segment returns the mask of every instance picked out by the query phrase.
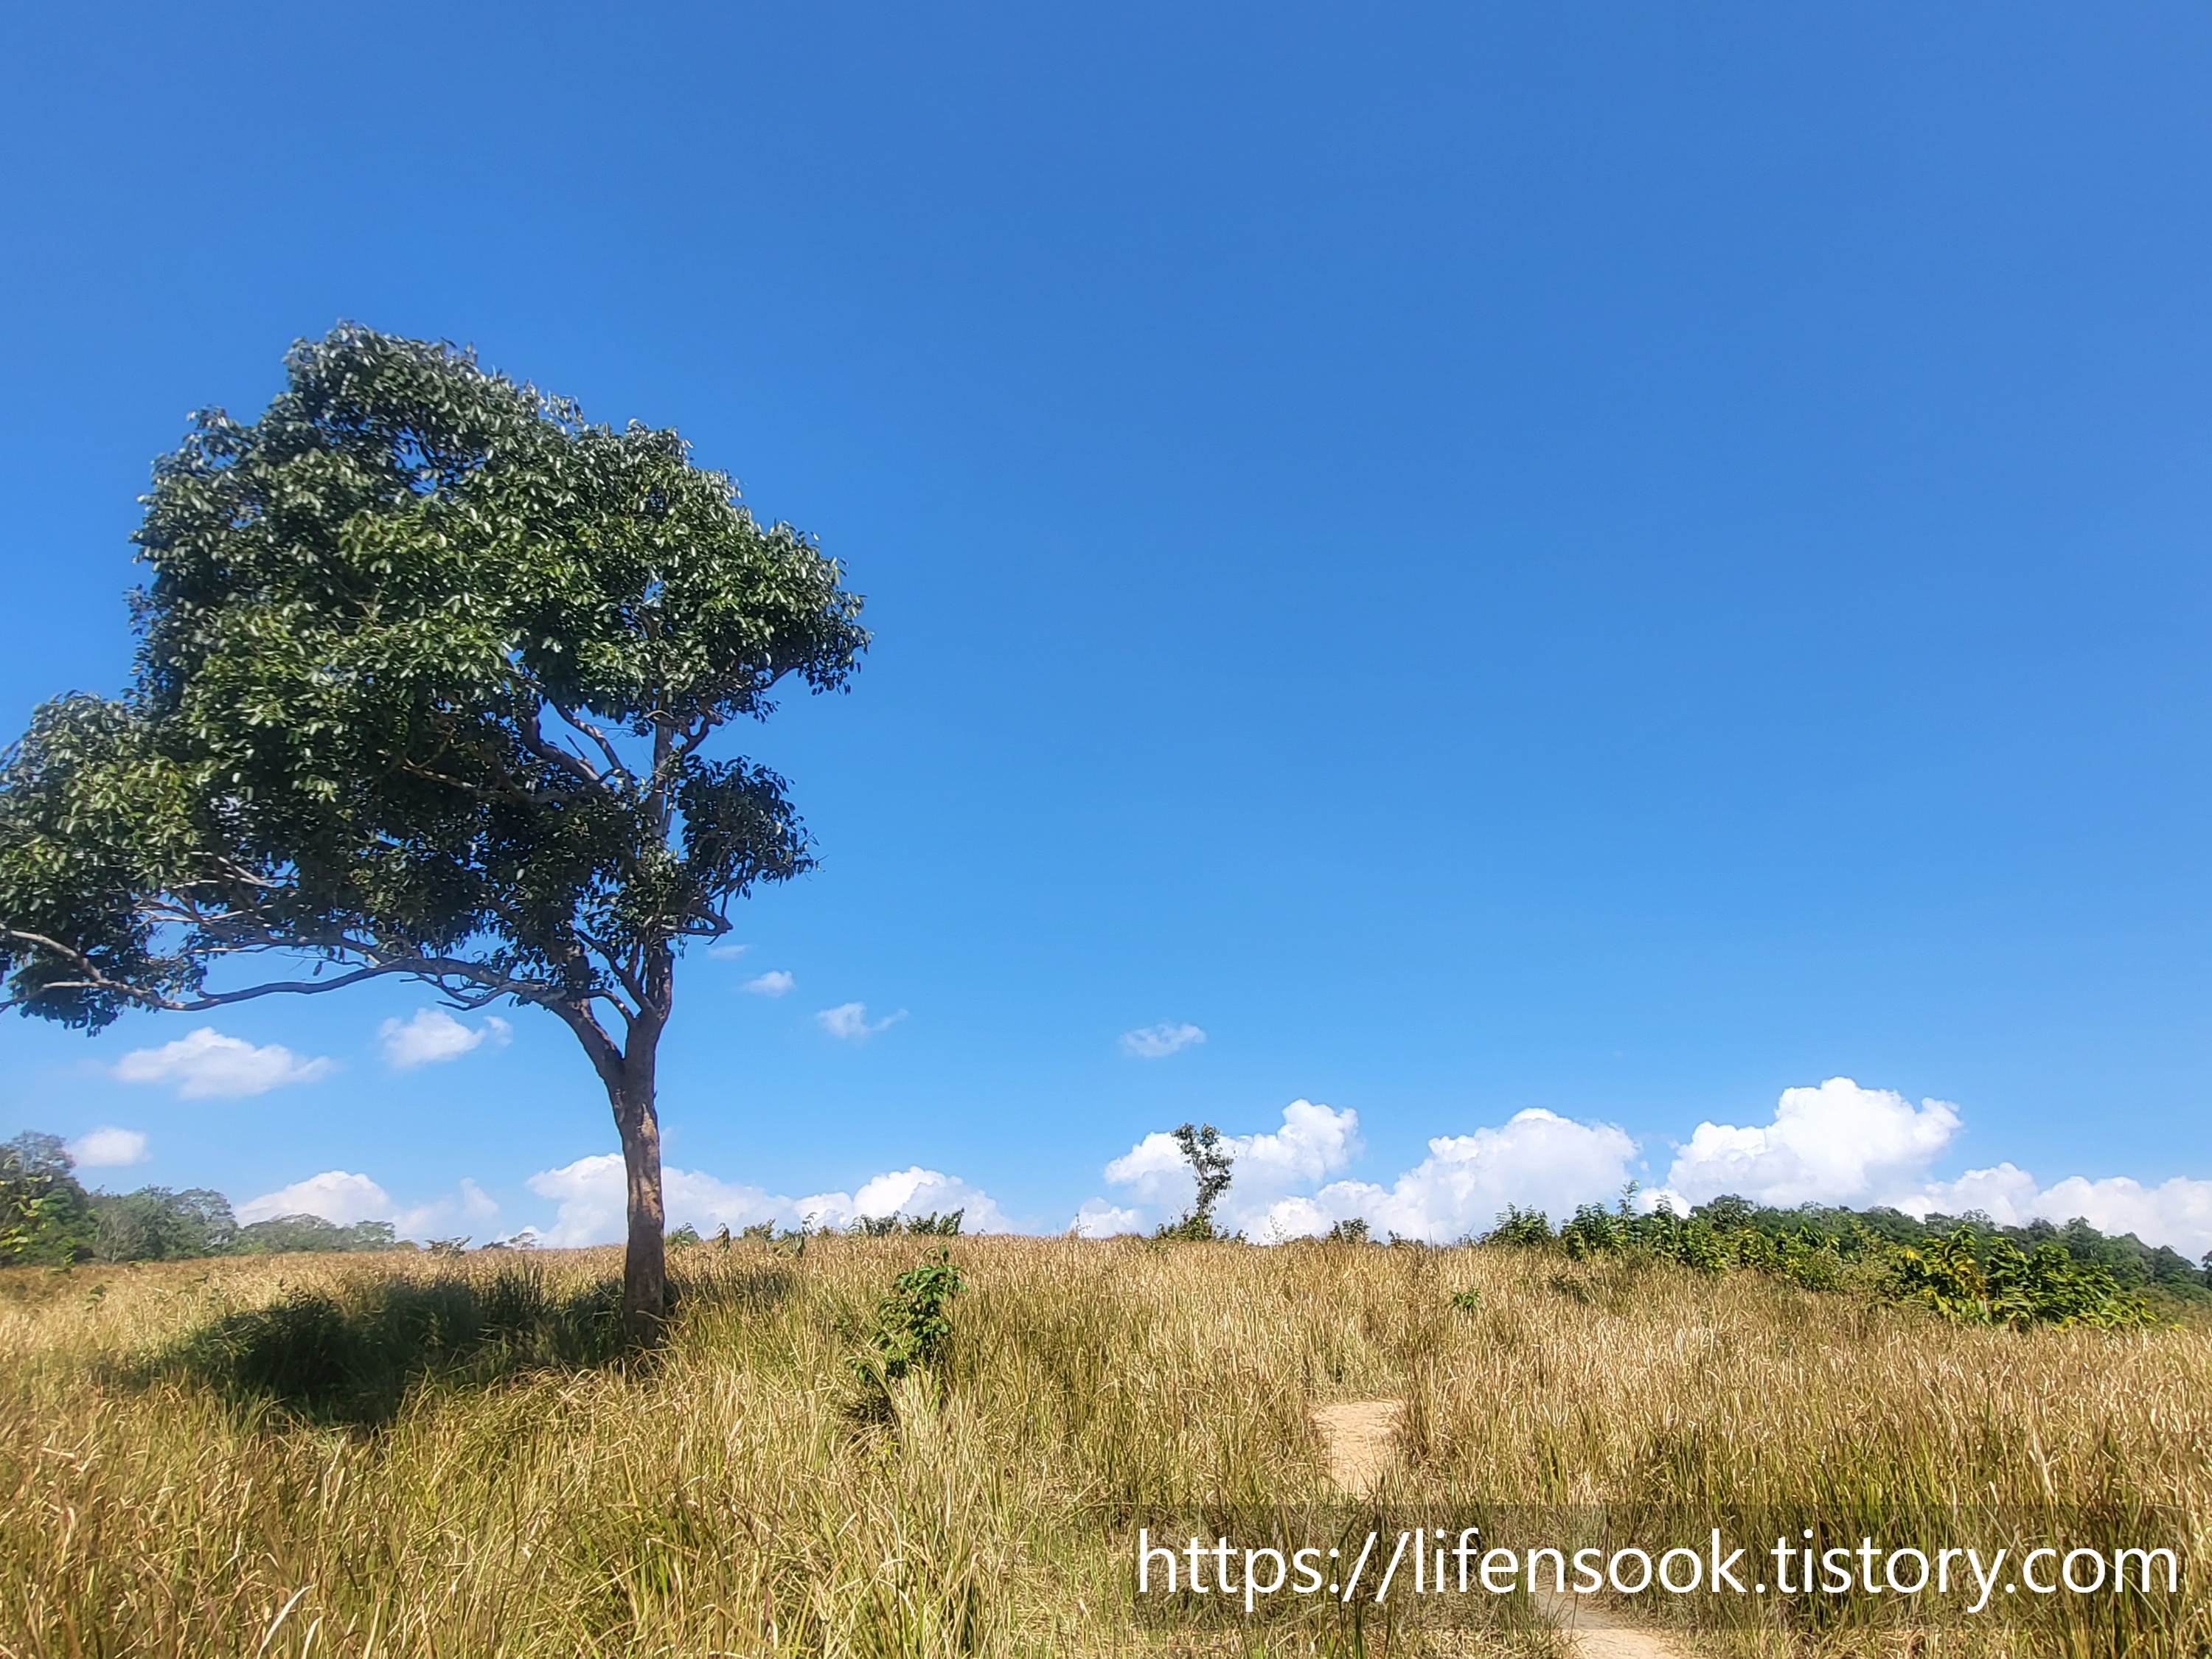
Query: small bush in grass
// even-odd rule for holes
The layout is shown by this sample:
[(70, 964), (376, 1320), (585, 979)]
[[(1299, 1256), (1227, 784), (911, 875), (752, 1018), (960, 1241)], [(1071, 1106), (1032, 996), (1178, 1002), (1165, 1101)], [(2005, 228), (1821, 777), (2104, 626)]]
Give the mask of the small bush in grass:
[(965, 1288), (961, 1270), (949, 1261), (949, 1247), (940, 1246), (933, 1255), (897, 1276), (890, 1291), (878, 1302), (866, 1350), (849, 1361), (868, 1404), (878, 1405), (886, 1400), (888, 1385), (938, 1364), (951, 1330), (949, 1303)]

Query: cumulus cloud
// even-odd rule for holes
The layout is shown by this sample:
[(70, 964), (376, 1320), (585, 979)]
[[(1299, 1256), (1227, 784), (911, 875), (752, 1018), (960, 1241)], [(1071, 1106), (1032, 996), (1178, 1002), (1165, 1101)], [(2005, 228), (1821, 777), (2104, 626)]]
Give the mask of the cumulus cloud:
[[(1292, 1185), (1313, 1182), (1346, 1166), (1362, 1149), (1358, 1135), (1358, 1114), (1299, 1099), (1285, 1107), (1279, 1129), (1249, 1135), (1222, 1137), (1233, 1159), (1231, 1188), (1220, 1207), (1220, 1216), (1235, 1226), (1262, 1219), (1270, 1202)], [(1177, 1142), (1167, 1133), (1154, 1131), (1104, 1168), (1109, 1183), (1129, 1188), (1139, 1200), (1172, 1212), (1187, 1207), (1195, 1197), (1195, 1180)]]
[(1626, 1186), (1636, 1142), (1611, 1124), (1580, 1122), (1537, 1108), (1516, 1113), (1503, 1127), (1479, 1128), (1472, 1134), (1432, 1138), (1426, 1159), (1386, 1188), (1370, 1183), (1339, 1181), (1314, 1194), (1311, 1208), (1278, 1206), (1267, 1218), (1285, 1236), (1323, 1231), (1328, 1221), (1362, 1216), (1376, 1230), (1440, 1243), (1486, 1231), (1509, 1205), (1538, 1208), (1561, 1218), (1580, 1204), (1603, 1200)]
[(501, 1207), (473, 1179), (462, 1178), (457, 1193), (397, 1213), (392, 1217), (398, 1236), (419, 1239), (450, 1234), (454, 1226), (467, 1223), (482, 1224), (495, 1218)]
[(1085, 1238), (1101, 1238), (1140, 1231), (1144, 1222), (1143, 1213), (1137, 1209), (1116, 1206), (1100, 1198), (1085, 1200), (1071, 1223), (1070, 1231)]
[[(1224, 1221), (1262, 1242), (1321, 1234), (1339, 1220), (1364, 1218), (1376, 1229), (1441, 1243), (1487, 1230), (1508, 1203), (1565, 1213), (1580, 1203), (1604, 1200), (1625, 1185), (1635, 1142), (1618, 1127), (1580, 1123), (1544, 1110), (1524, 1110), (1502, 1127), (1431, 1139), (1428, 1158), (1388, 1186), (1346, 1179), (1318, 1184), (1347, 1167), (1362, 1152), (1357, 1112), (1298, 1100), (1284, 1109), (1282, 1127), (1262, 1133), (1223, 1138), (1232, 1154), (1232, 1183), (1218, 1212)], [(1105, 1178), (1164, 1217), (1188, 1206), (1196, 1193), (1193, 1176), (1172, 1136), (1155, 1132), (1105, 1167)], [(1127, 1231), (1143, 1218), (1094, 1198), (1076, 1218), (1078, 1231)]]
[(134, 1084), (175, 1083), (179, 1098), (252, 1097), (278, 1087), (318, 1081), (336, 1069), (334, 1061), (326, 1058), (304, 1059), (282, 1045), (255, 1046), (204, 1026), (175, 1041), (157, 1048), (131, 1051), (114, 1065), (112, 1074), (118, 1081)]
[(750, 947), (746, 944), (723, 942), (719, 942), (708, 947), (706, 953), (709, 957), (721, 959), (732, 959), (744, 955)]
[[(770, 1194), (757, 1186), (727, 1183), (702, 1172), (670, 1168), (664, 1170), (664, 1200), (670, 1228), (689, 1224), (704, 1232), (766, 1223), (792, 1227), (808, 1221), (818, 1225), (847, 1225), (860, 1216), (915, 1215), (965, 1209), (964, 1227), (970, 1231), (1006, 1231), (1007, 1220), (988, 1194), (957, 1178), (917, 1166), (875, 1176), (854, 1193), (824, 1193), (796, 1200)], [(617, 1242), (625, 1235), (625, 1195), (623, 1160), (618, 1153), (593, 1155), (532, 1176), (527, 1183), (532, 1191), (559, 1204), (556, 1221), (539, 1237), (548, 1246), (569, 1247)]]
[(1784, 1090), (1771, 1122), (1752, 1127), (1701, 1122), (1674, 1158), (1665, 1184), (1668, 1194), (1692, 1204), (1731, 1193), (1783, 1208), (1811, 1201), (1856, 1206), (1904, 1203), (1924, 1184), (1930, 1165), (1948, 1148), (1961, 1125), (1958, 1108), (1930, 1098), (1917, 1109), (1894, 1091), (1863, 1088), (1850, 1078), (1838, 1077), (1819, 1085)]
[(240, 1222), (248, 1224), (295, 1214), (314, 1215), (343, 1226), (371, 1220), (390, 1221), (400, 1237), (422, 1239), (448, 1235), (466, 1224), (482, 1224), (498, 1215), (500, 1206), (473, 1179), (462, 1178), (456, 1192), (409, 1208), (398, 1206), (382, 1186), (367, 1175), (333, 1170), (249, 1200), (235, 1207)]
[(775, 998), (782, 996), (793, 989), (796, 981), (791, 973), (781, 970), (770, 970), (750, 980), (739, 988), (745, 992)]
[(842, 1041), (861, 1042), (908, 1017), (908, 1010), (902, 1009), (872, 1024), (867, 1019), (866, 1004), (855, 1001), (819, 1012), (813, 1017), (829, 1034)]
[(149, 1161), (148, 1135), (139, 1131), (102, 1126), (69, 1143), (67, 1150), (77, 1165), (87, 1169), (127, 1167)]
[(1119, 1042), (1124, 1052), (1138, 1058), (1158, 1059), (1170, 1055), (1187, 1047), (1205, 1042), (1206, 1035), (1201, 1028), (1188, 1023), (1164, 1023), (1122, 1033)]
[[(619, 1154), (592, 1155), (532, 1176), (526, 1183), (533, 1193), (557, 1202), (556, 1223), (538, 1234), (546, 1245), (565, 1248), (612, 1242), (622, 1238), (624, 1210), (623, 1161)], [(664, 1183), (670, 1172), (664, 1170)]]
[(332, 1170), (240, 1203), (235, 1212), (240, 1221), (249, 1224), (292, 1214), (313, 1214), (343, 1226), (367, 1220), (392, 1219), (395, 1208), (386, 1191), (368, 1176)]
[(793, 1207), (801, 1216), (815, 1216), (824, 1224), (847, 1225), (862, 1217), (878, 1218), (895, 1214), (911, 1217), (964, 1210), (963, 1229), (971, 1232), (1008, 1231), (1010, 1224), (998, 1206), (986, 1193), (959, 1178), (914, 1165), (904, 1170), (878, 1175), (849, 1196), (841, 1192), (817, 1194), (798, 1200)]
[(419, 1008), (406, 1022), (387, 1018), (378, 1029), (387, 1065), (394, 1071), (408, 1071), (427, 1064), (451, 1061), (489, 1042), (498, 1048), (511, 1040), (512, 1028), (505, 1019), (489, 1015), (477, 1027), (466, 1025), (440, 1008)]
[(2212, 1246), (2212, 1181), (2176, 1177), (2153, 1187), (2127, 1177), (2069, 1176), (2045, 1188), (2033, 1175), (2008, 1161), (1939, 1181), (1929, 1171), (1960, 1132), (1960, 1111), (1949, 1103), (1929, 1098), (1916, 1109), (1896, 1092), (1863, 1088), (1850, 1078), (1834, 1078), (1818, 1086), (1784, 1090), (1771, 1123), (1747, 1127), (1704, 1122), (1678, 1152), (1661, 1194), (1684, 1207), (1729, 1192), (1783, 1208), (1808, 1202), (1862, 1208), (1887, 1204), (1917, 1216), (1982, 1212), (2000, 1225), (2020, 1225), (2038, 1218), (2059, 1223), (2081, 1216), (2107, 1234), (2134, 1233), (2148, 1244), (2166, 1244), (2195, 1259)]
[(2060, 1224), (2078, 1216), (2110, 1235), (2133, 1233), (2149, 1245), (2166, 1244), (2194, 1260), (2212, 1249), (2212, 1180), (2175, 1177), (2151, 1187), (2128, 1177), (2089, 1178), (2075, 1175), (2043, 1188), (2033, 1175), (2007, 1162), (1990, 1168), (1970, 1170), (1955, 1181), (1930, 1183), (1897, 1206), (1917, 1216), (1981, 1212), (1999, 1225), (2021, 1225), (2039, 1218)]

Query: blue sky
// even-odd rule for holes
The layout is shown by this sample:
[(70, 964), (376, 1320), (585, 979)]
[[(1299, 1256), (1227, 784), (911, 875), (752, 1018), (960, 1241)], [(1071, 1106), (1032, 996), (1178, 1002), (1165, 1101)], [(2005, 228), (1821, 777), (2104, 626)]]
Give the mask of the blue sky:
[[(1023, 1224), (1059, 1228), (1088, 1200), (1146, 1218), (1173, 1202), (1143, 1139), (1188, 1116), (1246, 1135), (1250, 1200), (1317, 1204), (1323, 1181), (1370, 1182), (1431, 1218), (1401, 1172), (1481, 1168), (1456, 1203), (1612, 1179), (1704, 1180), (1856, 1200), (1911, 1196), (2009, 1163), (2019, 1204), (2080, 1176), (2094, 1213), (2212, 1246), (2206, 661), (2212, 407), (2212, 19), (2187, 6), (1619, 7), (772, 7), (14, 9), (0, 61), (0, 725), (61, 690), (120, 687), (135, 495), (196, 405), (259, 410), (289, 341), (339, 319), (460, 341), (609, 420), (667, 423), (848, 564), (878, 641), (851, 696), (791, 702), (754, 747), (787, 776), (822, 847), (818, 872), (745, 908), (743, 956), (689, 963), (662, 1076), (668, 1152), (708, 1214), (935, 1170)], [(580, 1193), (614, 1142), (604, 1099), (567, 1034), (531, 1011), (458, 1058), (392, 1071), (378, 1033), (427, 1000), (398, 989), (120, 1024), (95, 1041), (19, 1021), (0, 1025), (0, 1126), (143, 1133), (146, 1159), (100, 1178), (218, 1186), (241, 1200), (336, 1170), (457, 1231), (592, 1225)], [(289, 1054), (221, 1076), (262, 1092), (177, 1097), (181, 1061), (124, 1061), (202, 1028)], [(841, 1041), (816, 1016), (854, 1001), (896, 1024)], [(1149, 1060), (1119, 1039), (1164, 1022), (1206, 1036)]]

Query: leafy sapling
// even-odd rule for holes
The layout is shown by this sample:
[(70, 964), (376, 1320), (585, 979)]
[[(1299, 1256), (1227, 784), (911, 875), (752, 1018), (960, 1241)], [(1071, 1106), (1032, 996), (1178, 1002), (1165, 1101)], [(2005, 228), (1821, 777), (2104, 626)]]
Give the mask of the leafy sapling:
[(897, 1276), (890, 1291), (879, 1301), (866, 1351), (852, 1357), (849, 1363), (865, 1393), (878, 1406), (885, 1400), (889, 1385), (935, 1367), (941, 1360), (952, 1330), (949, 1304), (965, 1288), (961, 1270), (949, 1260), (949, 1247), (940, 1245), (933, 1255)]

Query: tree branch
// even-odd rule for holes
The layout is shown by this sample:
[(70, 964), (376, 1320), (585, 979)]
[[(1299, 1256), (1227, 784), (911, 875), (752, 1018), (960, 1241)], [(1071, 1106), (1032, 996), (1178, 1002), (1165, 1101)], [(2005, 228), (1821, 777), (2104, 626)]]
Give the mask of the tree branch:
[[(599, 727), (581, 718), (580, 713), (549, 701), (544, 706), (552, 708), (563, 721), (574, 730), (591, 738), (605, 760), (610, 772), (627, 776), (630, 769), (623, 762), (619, 752)], [(574, 764), (592, 769), (579, 756), (574, 758)], [(604, 785), (604, 777), (594, 771), (594, 776)]]
[[(518, 979), (481, 964), (455, 958), (415, 956), (378, 961), (326, 980), (282, 981), (187, 998), (175, 998), (102, 972), (87, 954), (43, 934), (0, 926), (0, 939), (42, 949), (73, 964), (83, 978), (46, 981), (39, 987), (40, 994), (66, 990), (96, 991), (128, 999), (147, 1007), (168, 1012), (204, 1012), (274, 994), (318, 994), (395, 974), (434, 982), (456, 978), (476, 985), (483, 995), (469, 1006), (480, 1007), (504, 995), (550, 1007), (558, 994), (541, 981)], [(339, 945), (286, 941), (248, 948), (348, 951), (374, 957), (374, 952), (350, 940)], [(24, 999), (11, 997), (0, 1003), (0, 1008), (21, 1006)], [(455, 995), (440, 982), (441, 993)]]

